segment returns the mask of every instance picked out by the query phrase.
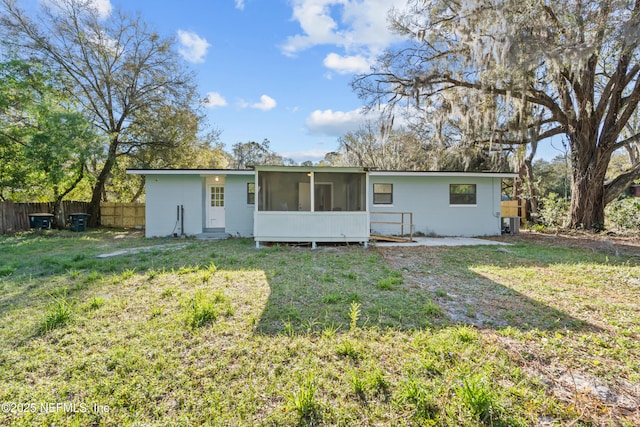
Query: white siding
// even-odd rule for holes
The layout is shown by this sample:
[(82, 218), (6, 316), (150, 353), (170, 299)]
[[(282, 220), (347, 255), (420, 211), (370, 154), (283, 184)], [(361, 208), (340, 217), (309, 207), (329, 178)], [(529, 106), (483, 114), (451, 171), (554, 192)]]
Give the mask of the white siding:
[(184, 232), (187, 236), (201, 233), (203, 229), (203, 179), (197, 175), (146, 175), (146, 227), (145, 236), (152, 237), (170, 236), (174, 233), (180, 233), (181, 224), (177, 217), (177, 206), (184, 206)]
[(369, 241), (368, 212), (294, 212), (261, 211), (255, 213), (255, 241), (309, 242), (365, 242)]
[(225, 224), (225, 232), (234, 237), (253, 237), (253, 223), (255, 204), (251, 204), (247, 203), (247, 184), (255, 181), (254, 175), (227, 175), (225, 182), (225, 197), (226, 203), (225, 216), (226, 220)]
[[(499, 222), (500, 206), (501, 179), (494, 177), (473, 177), (457, 176), (445, 177), (423, 176), (378, 176), (371, 174), (369, 180), (370, 202), (370, 212), (413, 212), (413, 233), (432, 234), (442, 236), (472, 236), (499, 235), (501, 231)], [(449, 184), (476, 184), (477, 204), (468, 206), (449, 206)], [(393, 203), (389, 205), (373, 205), (373, 183), (382, 183), (393, 184)], [(400, 234), (400, 225), (371, 224), (372, 232), (383, 234)], [(371, 221), (401, 221), (399, 216), (383, 216), (371, 214)]]

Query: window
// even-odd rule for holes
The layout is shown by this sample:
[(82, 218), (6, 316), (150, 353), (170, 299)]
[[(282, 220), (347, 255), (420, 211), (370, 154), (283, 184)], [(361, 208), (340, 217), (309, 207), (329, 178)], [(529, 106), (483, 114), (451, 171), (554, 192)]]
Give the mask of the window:
[(476, 184), (450, 184), (450, 205), (476, 205)]
[(393, 184), (373, 184), (373, 205), (384, 204), (393, 204)]
[(224, 187), (220, 186), (211, 186), (211, 207), (224, 207)]
[(251, 182), (247, 184), (247, 204), (255, 204), (255, 183)]

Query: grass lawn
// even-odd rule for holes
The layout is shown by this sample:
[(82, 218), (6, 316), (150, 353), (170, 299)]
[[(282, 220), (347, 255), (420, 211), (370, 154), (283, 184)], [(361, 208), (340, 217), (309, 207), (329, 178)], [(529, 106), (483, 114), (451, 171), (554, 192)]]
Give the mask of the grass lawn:
[[(79, 234), (53, 231), (0, 237), (0, 425), (120, 426), (173, 425), (360, 425), (427, 426), (636, 425), (640, 424), (640, 250), (623, 252), (522, 241), (506, 247), (402, 248), (321, 247), (317, 250), (282, 245), (256, 250), (252, 241), (240, 239), (215, 242), (173, 239), (145, 239), (118, 232), (94, 231)], [(118, 251), (119, 255), (100, 259), (95, 256)]]

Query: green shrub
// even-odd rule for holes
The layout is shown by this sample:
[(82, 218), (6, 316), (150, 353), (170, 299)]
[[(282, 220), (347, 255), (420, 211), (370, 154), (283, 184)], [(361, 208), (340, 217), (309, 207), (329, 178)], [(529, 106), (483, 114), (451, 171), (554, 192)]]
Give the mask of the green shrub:
[(607, 220), (619, 230), (630, 231), (636, 231), (640, 230), (640, 198), (624, 198), (612, 202), (606, 207), (605, 212)]
[(540, 221), (544, 226), (557, 228), (564, 226), (568, 217), (570, 204), (569, 200), (566, 200), (562, 198), (555, 193), (550, 193), (548, 197), (542, 198), (540, 200), (542, 206), (539, 212)]

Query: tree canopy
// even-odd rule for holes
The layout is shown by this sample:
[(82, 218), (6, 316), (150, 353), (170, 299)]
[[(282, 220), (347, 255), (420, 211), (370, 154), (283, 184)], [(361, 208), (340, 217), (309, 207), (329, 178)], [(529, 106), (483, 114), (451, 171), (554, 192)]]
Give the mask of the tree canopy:
[(244, 142), (246, 143), (238, 142), (232, 146), (233, 160), (233, 167), (236, 169), (244, 169), (251, 166), (258, 165), (289, 165), (294, 164), (293, 160), (285, 158), (270, 149), (270, 140), (265, 138), (260, 144), (254, 141)]
[(72, 191), (85, 176), (87, 159), (100, 157), (101, 151), (100, 140), (92, 124), (75, 109), (63, 92), (59, 90), (60, 77), (45, 70), (40, 65), (17, 60), (0, 63), (0, 105), (0, 150), (3, 160), (0, 165), (0, 194), (16, 199), (30, 199), (36, 194), (44, 194), (58, 203), (67, 194)]
[(25, 57), (33, 58), (66, 76), (66, 89), (89, 119), (108, 139), (105, 149), (105, 159), (97, 167), (90, 209), (92, 224), (99, 222), (99, 205), (108, 179), (119, 157), (128, 156), (147, 146), (157, 146), (160, 151), (175, 142), (167, 140), (157, 141), (153, 135), (132, 131), (141, 128), (137, 124), (163, 109), (193, 111), (198, 107), (193, 74), (188, 71), (174, 48), (174, 40), (162, 37), (138, 16), (133, 16), (117, 11), (105, 18), (93, 7), (91, 2), (83, 0), (60, 0), (42, 5), (35, 17), (19, 8), (15, 0), (2, 0), (2, 26), (9, 35), (8, 42)]
[(530, 0), (523, 2), (507, 0), (483, 0), (460, 2), (440, 0), (410, 0), (406, 9), (392, 11), (390, 18), (394, 30), (408, 38), (405, 47), (385, 52), (371, 73), (359, 76), (353, 82), (354, 88), (370, 103), (390, 106), (411, 103), (421, 111), (423, 118), (438, 134), (453, 130), (453, 137), (460, 144), (510, 147), (538, 142), (557, 135), (564, 135), (569, 143), (572, 180), (570, 227), (598, 228), (604, 223), (604, 207), (640, 175), (640, 160), (611, 180), (604, 181), (611, 156), (616, 150), (630, 148), (640, 140), (640, 129), (633, 126), (640, 95), (640, 0)]

